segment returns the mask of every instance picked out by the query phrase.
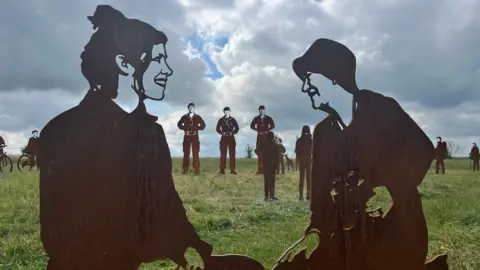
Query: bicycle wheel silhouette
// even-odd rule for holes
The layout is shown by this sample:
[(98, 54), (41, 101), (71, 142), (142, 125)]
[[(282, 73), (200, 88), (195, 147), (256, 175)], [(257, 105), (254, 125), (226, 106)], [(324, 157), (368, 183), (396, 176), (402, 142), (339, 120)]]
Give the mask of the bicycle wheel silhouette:
[(13, 168), (13, 163), (11, 159), (11, 158), (6, 155), (2, 155), (4, 156), (0, 156), (0, 171), (3, 172), (12, 172)]
[(19, 158), (17, 162), (17, 167), (19, 171), (22, 171), (26, 165), (27, 166), (29, 167), (29, 170), (33, 170), (31, 169), (36, 165), (34, 164), (30, 164), (30, 159), (28, 154), (22, 154)]

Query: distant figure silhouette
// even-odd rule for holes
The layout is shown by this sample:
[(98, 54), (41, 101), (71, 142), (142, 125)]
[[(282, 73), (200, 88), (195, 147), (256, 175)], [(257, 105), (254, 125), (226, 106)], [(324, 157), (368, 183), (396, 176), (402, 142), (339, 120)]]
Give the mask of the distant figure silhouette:
[(445, 155), (447, 151), (447, 147), (446, 142), (442, 141), (442, 139), (441, 137), (437, 137), (437, 145), (435, 149), (436, 157), (436, 174), (439, 174), (439, 167), (441, 167), (442, 174), (445, 174), (445, 167), (444, 163)]
[(310, 195), (311, 179), (310, 177), (311, 173), (312, 151), (312, 137), (309, 125), (303, 125), (301, 132), (301, 136), (297, 139), (295, 147), (295, 151), (299, 164), (300, 171), (299, 172), (299, 200), (303, 200), (303, 190), (305, 179), (306, 177), (306, 199), (310, 201)]
[(285, 166), (284, 157), (286, 150), (283, 144), (282, 143), (282, 139), (280, 138), (278, 138), (277, 143), (279, 155), (279, 165), (276, 172), (278, 176), (279, 172), (280, 174), (280, 168), (283, 175), (284, 173), (285, 175)]
[(275, 124), (273, 119), (269, 116), (265, 114), (265, 106), (262, 105), (258, 107), (259, 113), (252, 121), (250, 125), (251, 129), (257, 132), (256, 148), (255, 152), (258, 158), (257, 163), (258, 165), (257, 174), (263, 174), (264, 161), (263, 157), (264, 153), (258, 149), (264, 148), (262, 146), (266, 140), (266, 136), (268, 132), (275, 128)]
[(230, 107), (223, 108), (224, 116), (218, 120), (216, 128), (217, 133), (221, 135), (220, 144), (220, 174), (225, 174), (226, 163), (227, 149), (229, 154), (230, 164), (230, 170), (231, 174), (237, 174), (236, 170), (235, 161), (236, 163), (235, 157), (236, 145), (235, 136), (239, 130), (239, 126), (235, 118), (231, 117), (230, 113), (231, 113)]
[(206, 126), (204, 121), (201, 116), (195, 113), (195, 103), (189, 103), (187, 107), (188, 107), (189, 112), (181, 117), (177, 124), (178, 128), (184, 131), (183, 146), (183, 174), (187, 174), (189, 169), (190, 149), (192, 152), (193, 162), (193, 166), (195, 174), (200, 174), (200, 161), (199, 157), (200, 145), (199, 136), (198, 132), (204, 130)]
[(259, 150), (263, 152), (264, 161), (263, 166), (264, 164), (264, 185), (265, 201), (272, 200), (278, 200), (275, 196), (275, 174), (278, 169), (279, 163), (279, 155), (278, 146), (275, 140), (274, 132), (268, 131), (265, 140), (261, 145)]
[(480, 156), (479, 149), (476, 143), (473, 143), (473, 145), (470, 152), (470, 157), (472, 161), (472, 170), (474, 171), (478, 171), (480, 170), (480, 166), (479, 162)]

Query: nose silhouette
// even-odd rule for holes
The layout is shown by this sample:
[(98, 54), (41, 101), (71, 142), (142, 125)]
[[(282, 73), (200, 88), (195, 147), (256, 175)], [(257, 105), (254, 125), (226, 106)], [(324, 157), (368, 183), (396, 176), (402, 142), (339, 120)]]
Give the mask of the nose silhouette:
[(161, 69), (160, 74), (164, 75), (168, 77), (172, 75), (173, 73), (173, 71), (168, 64), (167, 59), (167, 57), (164, 57), (160, 64), (161, 65)]

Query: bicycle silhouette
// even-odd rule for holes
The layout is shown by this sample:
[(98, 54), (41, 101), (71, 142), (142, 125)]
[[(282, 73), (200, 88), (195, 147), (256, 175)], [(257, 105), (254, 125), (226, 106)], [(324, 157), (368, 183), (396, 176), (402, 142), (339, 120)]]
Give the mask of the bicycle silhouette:
[[(1, 149), (0, 154), (0, 172), (12, 172), (13, 168), (13, 163), (10, 157)], [(6, 145), (2, 147), (2, 148), (7, 146)]]
[(19, 171), (22, 171), (24, 167), (28, 165), (29, 166), (29, 170), (30, 172), (35, 165), (39, 170), (38, 163), (35, 159), (33, 155), (28, 151), (24, 148), (22, 150), (22, 154), (18, 159), (17, 163), (17, 167)]

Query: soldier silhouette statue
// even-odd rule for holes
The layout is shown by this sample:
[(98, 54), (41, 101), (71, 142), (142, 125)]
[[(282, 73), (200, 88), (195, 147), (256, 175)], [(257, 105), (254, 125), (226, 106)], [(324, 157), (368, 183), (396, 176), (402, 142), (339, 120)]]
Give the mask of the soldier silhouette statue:
[[(428, 233), (419, 193), (417, 187), (422, 181), (428, 171), (434, 155), (433, 145), (427, 136), (394, 99), (366, 89), (359, 90), (355, 80), (356, 60), (355, 55), (344, 45), (332, 40), (322, 38), (315, 41), (303, 55), (294, 60), (292, 66), (295, 73), (302, 82), (302, 91), (308, 94), (313, 108), (325, 111), (329, 115), (315, 126), (312, 141), (311, 195), (310, 207), (312, 214), (304, 236), (295, 246), (312, 233), (316, 233), (320, 241), (307, 259), (305, 248), (291, 258), (290, 248), (281, 258), (275, 269), (293, 269), (297, 270), (318, 269), (376, 269), (403, 270), (448, 269), (445, 255), (437, 257), (426, 263), (428, 248)], [(352, 121), (347, 127), (339, 115), (327, 102), (316, 106), (314, 96), (321, 96), (318, 89), (312, 82), (311, 73), (322, 75), (352, 95)], [(367, 209), (367, 201), (375, 195), (373, 188), (386, 185), (394, 204), (382, 215)]]
[(184, 153), (182, 166), (183, 174), (187, 174), (189, 169), (190, 151), (192, 152), (194, 173), (199, 175), (200, 171), (200, 161), (199, 157), (200, 145), (199, 135), (198, 132), (204, 130), (206, 126), (205, 122), (201, 116), (195, 113), (195, 103), (189, 103), (187, 107), (189, 112), (181, 117), (177, 124), (178, 128), (184, 131), (183, 146), (183, 153)]
[(256, 147), (255, 152), (258, 158), (257, 162), (258, 166), (256, 174), (263, 174), (263, 159), (264, 153), (260, 150), (263, 146), (267, 139), (266, 137), (267, 133), (275, 128), (275, 124), (273, 118), (265, 114), (265, 106), (262, 105), (258, 107), (259, 115), (255, 116), (251, 123), (250, 128), (257, 132)]
[(220, 143), (220, 170), (219, 174), (225, 174), (226, 163), (227, 149), (229, 154), (230, 170), (231, 174), (237, 174), (236, 170), (235, 157), (236, 145), (235, 136), (239, 130), (239, 126), (235, 118), (230, 115), (231, 112), (230, 107), (223, 108), (224, 116), (218, 120), (216, 128), (217, 133), (221, 135)]

